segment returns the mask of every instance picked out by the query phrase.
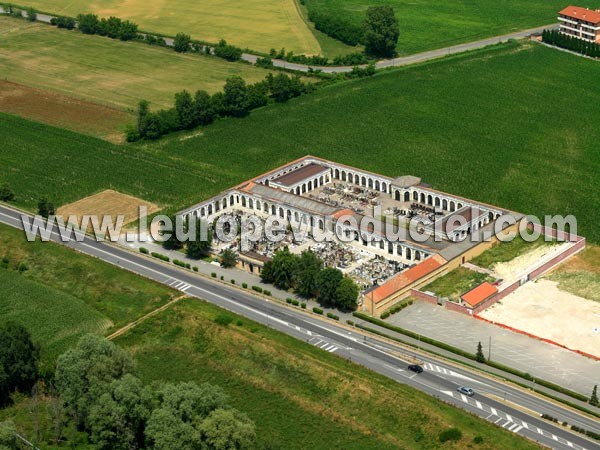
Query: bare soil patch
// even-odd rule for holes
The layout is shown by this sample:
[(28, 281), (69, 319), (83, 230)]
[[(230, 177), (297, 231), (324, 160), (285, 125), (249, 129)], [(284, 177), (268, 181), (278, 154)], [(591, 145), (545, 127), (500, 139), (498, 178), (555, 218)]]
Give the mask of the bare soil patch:
[(125, 125), (132, 120), (132, 115), (127, 112), (60, 94), (7, 81), (0, 79), (0, 111), (17, 115), (24, 118), (98, 137), (114, 143), (122, 143)]
[(124, 216), (123, 225), (139, 220), (139, 207), (144, 205), (147, 209), (147, 214), (151, 214), (161, 209), (158, 205), (146, 201), (133, 196), (123, 194), (113, 190), (106, 190), (99, 193), (60, 207), (57, 212), (59, 215), (68, 216), (73, 215), (77, 217), (77, 223), (81, 224), (82, 215), (94, 215), (99, 216), (100, 223), (103, 216), (111, 216), (115, 224), (118, 215)]

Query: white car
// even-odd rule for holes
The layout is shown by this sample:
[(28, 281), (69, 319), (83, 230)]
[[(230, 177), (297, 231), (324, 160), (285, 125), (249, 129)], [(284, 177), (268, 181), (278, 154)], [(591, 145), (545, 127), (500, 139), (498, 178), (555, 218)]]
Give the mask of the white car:
[(461, 386), (456, 390), (460, 393), (468, 396), (471, 397), (475, 394), (474, 390), (470, 388), (462, 386)]

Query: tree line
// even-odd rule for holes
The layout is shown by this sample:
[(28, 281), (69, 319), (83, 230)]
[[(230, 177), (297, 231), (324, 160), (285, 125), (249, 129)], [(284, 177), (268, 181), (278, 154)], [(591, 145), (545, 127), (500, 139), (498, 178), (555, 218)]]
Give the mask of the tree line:
[[(309, 4), (309, 20), (315, 24), (315, 28), (330, 36), (347, 44), (353, 46), (361, 44), (365, 46), (365, 53), (370, 56), (388, 58), (396, 55), (396, 46), (399, 36), (399, 24), (392, 7), (387, 5), (372, 6), (367, 9), (365, 18), (362, 24), (357, 24), (342, 14), (333, 15)], [(301, 4), (305, 4), (306, 0), (301, 0)]]
[[(99, 450), (153, 449), (158, 450), (192, 450), (251, 449), (257, 447), (255, 425), (246, 415), (231, 407), (228, 397), (220, 387), (206, 383), (199, 385), (192, 382), (144, 384), (137, 376), (136, 361), (124, 350), (100, 336), (88, 335), (81, 338), (77, 345), (58, 357), (54, 374), (45, 374), (45, 381), (38, 374), (40, 352), (28, 332), (22, 325), (7, 321), (0, 325), (0, 407), (10, 403), (12, 393), (17, 391), (50, 398), (50, 414), (55, 445), (64, 441), (64, 426), (68, 421), (86, 434), (89, 441)], [(5, 422), (0, 424), (0, 449), (18, 450), (14, 424)], [(31, 441), (38, 442), (40, 436), (28, 436)], [(38, 420), (34, 410), (31, 420)]]
[(261, 278), (263, 282), (272, 284), (281, 289), (286, 290), (292, 289), (301, 296), (308, 298), (313, 297), (323, 306), (335, 307), (345, 310), (356, 310), (359, 291), (358, 287), (351, 278), (347, 277), (338, 269), (330, 267), (324, 267), (323, 261), (312, 251), (306, 250), (299, 255), (292, 254), (287, 247), (275, 253), (271, 261), (266, 262), (261, 272)]
[(312, 92), (315, 88), (312, 84), (306, 83), (298, 76), (291, 77), (285, 74), (281, 73), (277, 75), (268, 74), (264, 80), (253, 84), (248, 84), (239, 76), (230, 77), (226, 81), (223, 91), (210, 95), (206, 91), (200, 90), (193, 95), (184, 90), (175, 95), (175, 104), (173, 108), (165, 109), (155, 112), (150, 111), (149, 102), (143, 100), (138, 105), (136, 126), (128, 128), (127, 135), (127, 141), (132, 142), (141, 139), (153, 140), (174, 131), (187, 130), (200, 126), (207, 126), (218, 118), (225, 117), (244, 117), (252, 110), (266, 105), (271, 101), (282, 103), (306, 93)]
[(542, 33), (542, 41), (545, 43), (563, 48), (588, 56), (596, 58), (600, 58), (600, 44), (592, 42), (585, 41), (581, 39), (564, 34), (556, 30), (544, 30)]

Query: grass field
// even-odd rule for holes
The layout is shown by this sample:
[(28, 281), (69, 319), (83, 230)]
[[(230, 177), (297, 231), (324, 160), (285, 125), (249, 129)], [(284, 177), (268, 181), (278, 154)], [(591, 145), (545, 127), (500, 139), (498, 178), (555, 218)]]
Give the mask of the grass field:
[(458, 302), (461, 296), (485, 281), (494, 282), (492, 277), (463, 267), (459, 267), (432, 282), (421, 289), (423, 292), (433, 292), (440, 297), (446, 297), (451, 301)]
[[(440, 2), (429, 2), (425, 0), (419, 0), (408, 2), (404, 0), (305, 0), (306, 7), (327, 16), (341, 17), (358, 26), (362, 25), (368, 6), (389, 5), (393, 7), (400, 26), (400, 37), (397, 47), (399, 54), (410, 54), (450, 46), (525, 29), (556, 23), (557, 12), (565, 7), (565, 3), (558, 0), (534, 0), (525, 3), (519, 0), (504, 0), (500, 2), (492, 2), (481, 0), (466, 2), (455, 0)], [(585, 6), (599, 8), (600, 2), (595, 0)]]
[(225, 2), (214, 0), (207, 0), (200, 2), (192, 0), (177, 0), (168, 2), (164, 0), (156, 0), (149, 2), (142, 0), (105, 0), (101, 2), (94, 2), (62, 0), (22, 0), (22, 3), (48, 12), (74, 16), (80, 13), (92, 12), (102, 17), (114, 16), (135, 21), (143, 30), (172, 35), (182, 32), (189, 34), (194, 38), (214, 42), (224, 39), (235, 45), (265, 52), (273, 48), (283, 47), (296, 53), (319, 54), (321, 49), (317, 40), (303, 21), (293, 0), (237, 0)]
[[(438, 433), (454, 425), (463, 431), (463, 439), (448, 448), (467, 448), (477, 434), (483, 437), (483, 443), (476, 448), (536, 448), (535, 444), (528, 442), (400, 384), (392, 383), (387, 379), (307, 344), (197, 300), (185, 300), (149, 320), (116, 341), (131, 351), (138, 360), (142, 377), (147, 381), (166, 379), (205, 381), (220, 384), (232, 398), (233, 405), (247, 413), (257, 423), (257, 433), (263, 443), (271, 443), (271, 448), (302, 449), (343, 449), (439, 448)], [(217, 322), (230, 322), (226, 327)]]
[(550, 273), (546, 278), (558, 282), (559, 289), (563, 290), (587, 299), (600, 302), (600, 247), (596, 245), (588, 245), (584, 251), (569, 259), (555, 270)]
[(122, 143), (124, 139), (124, 132), (127, 123), (134, 121), (132, 115), (124, 111), (117, 109), (82, 100), (58, 93), (6, 81), (0, 79), (0, 111), (18, 115), (18, 116), (101, 138), (114, 143)]
[(496, 263), (508, 262), (521, 255), (534, 249), (544, 245), (550, 245), (542, 239), (532, 242), (527, 242), (518, 236), (510, 242), (502, 242), (495, 245), (490, 249), (484, 252), (480, 255), (472, 259), (470, 262), (478, 266), (489, 269)]
[[(0, 182), (9, 182), (19, 197), (18, 204), (33, 209), (42, 191), (60, 205), (109, 187), (177, 210), (307, 153), (395, 177), (408, 174), (418, 176), (438, 189), (529, 214), (574, 214), (578, 220), (578, 232), (593, 242), (600, 242), (600, 194), (596, 176), (600, 171), (600, 154), (597, 150), (600, 116), (600, 63), (532, 44), (511, 44), (383, 74), (367, 79), (333, 85), (307, 96), (252, 112), (248, 118), (223, 120), (198, 132), (171, 136), (159, 142), (119, 147), (56, 129), (4, 117), (0, 122), (0, 136), (7, 144), (0, 148)], [(10, 148), (29, 156), (23, 160)], [(68, 165), (57, 154), (69, 159)], [(571, 107), (576, 97), (577, 108)]]
[(122, 109), (133, 109), (142, 98), (150, 101), (154, 107), (171, 107), (175, 93), (184, 89), (194, 92), (200, 88), (212, 93), (221, 89), (228, 77), (238, 75), (250, 82), (262, 80), (268, 72), (247, 64), (226, 62), (222, 59), (194, 54), (178, 54), (172, 50), (131, 42), (125, 42), (58, 29), (47, 25), (0, 16), (0, 78), (43, 89)]
[[(149, 281), (96, 259), (85, 256), (53, 243), (27, 242), (23, 233), (5, 225), (0, 225), (0, 260), (8, 258), (8, 268), (0, 268), (0, 310), (3, 317), (9, 317), (24, 324), (42, 346), (45, 362), (50, 361), (85, 332), (97, 332), (107, 334), (133, 321), (177, 296), (177, 292), (161, 285)], [(16, 268), (23, 262), (28, 269), (20, 274)]]

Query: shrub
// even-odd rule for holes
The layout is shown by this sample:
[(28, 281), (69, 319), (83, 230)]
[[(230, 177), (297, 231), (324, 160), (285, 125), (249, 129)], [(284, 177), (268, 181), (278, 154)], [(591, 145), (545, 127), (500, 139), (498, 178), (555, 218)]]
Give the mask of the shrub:
[(218, 45), (214, 48), (213, 52), (215, 56), (222, 58), (229, 61), (235, 61), (240, 60), (243, 53), (241, 49), (237, 47), (227, 44), (225, 40), (221, 40)]
[(22, 273), (28, 270), (28, 266), (23, 262), (20, 262), (17, 268), (18, 272), (21, 273)]
[(71, 18), (65, 17), (56, 17), (51, 19), (50, 23), (60, 28), (71, 30), (75, 28), (75, 20)]
[(339, 316), (336, 315), (332, 313), (327, 313), (327, 317), (332, 319), (335, 320), (339, 320)]
[(147, 254), (149, 253), (148, 249), (143, 247), (140, 247), (139, 249), (140, 253)]
[(227, 326), (231, 323), (232, 323), (234, 319), (231, 315), (222, 313), (218, 315), (214, 318), (215, 323), (216, 323), (223, 326)]
[(440, 442), (455, 441), (459, 441), (462, 437), (462, 432), (457, 428), (450, 428), (446, 430), (444, 430), (441, 434), (440, 432), (439, 438)]
[(473, 443), (478, 444), (480, 444), (484, 441), (482, 436), (478, 435), (473, 438)]
[(214, 272), (212, 272), (211, 275), (211, 277), (216, 278), (217, 276), (218, 275)]
[(255, 64), (258, 67), (264, 68), (268, 69), (273, 68), (273, 63), (271, 58), (270, 57), (266, 57), (262, 58), (263, 57), (258, 57)]
[(235, 279), (231, 279), (230, 282), (231, 280), (231, 284), (235, 284), (236, 283)]
[(170, 259), (169, 257), (156, 252), (152, 252), (151, 255), (153, 257), (159, 259), (163, 261), (168, 262), (170, 261)]
[(198, 272), (199, 270), (200, 269), (196, 266), (194, 266), (193, 269), (194, 272)]
[(306, 309), (307, 306), (306, 303), (301, 303), (301, 305), (300, 305), (302, 309)]
[(28, 8), (26, 12), (27, 16), (27, 19), (32, 22), (35, 22), (37, 19), (37, 13), (35, 9), (30, 7), (31, 8)]
[(292, 305), (297, 306), (299, 306), (300, 302), (296, 300), (293, 300), (292, 303)]
[(245, 290), (248, 286), (247, 283), (243, 282), (245, 283), (242, 283), (242, 286)]
[(351, 320), (346, 320), (346, 323), (351, 326), (354, 326), (354, 322)]
[(191, 37), (189, 35), (181, 33), (178, 33), (175, 37), (173, 43), (173, 47), (176, 52), (182, 53), (187, 52), (190, 48), (191, 41)]
[(380, 315), (380, 318), (383, 320), (387, 319), (390, 315), (390, 312), (388, 311), (386, 311)]
[(314, 313), (322, 315), (324, 311), (323, 310), (323, 309), (317, 307), (313, 307), (313, 311)]
[(408, 301), (408, 305), (412, 305), (413, 304), (413, 300), (412, 299)]
[(190, 263), (186, 263), (185, 265), (186, 269), (191, 269), (191, 265)]
[(263, 294), (267, 296), (271, 296), (272, 294), (270, 290), (263, 290)]
[(224, 281), (224, 277), (222, 274), (220, 277), (220, 280)]
[(259, 293), (262, 293), (263, 291), (262, 287), (258, 286), (252, 286), (252, 290), (253, 290)]
[(292, 298), (286, 298), (286, 303), (291, 304), (293, 300)]

